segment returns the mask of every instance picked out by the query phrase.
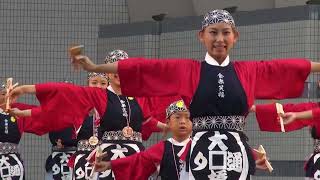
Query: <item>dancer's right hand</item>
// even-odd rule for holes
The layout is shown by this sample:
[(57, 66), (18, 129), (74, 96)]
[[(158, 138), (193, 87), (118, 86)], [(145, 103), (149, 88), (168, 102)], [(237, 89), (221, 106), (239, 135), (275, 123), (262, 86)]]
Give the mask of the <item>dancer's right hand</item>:
[(268, 170), (268, 168), (266, 164), (267, 159), (268, 161), (267, 157), (263, 157), (263, 158), (258, 159), (255, 161), (256, 165), (256, 169), (263, 170)]
[(92, 62), (89, 58), (90, 57), (88, 57), (84, 55), (79, 55), (72, 57), (71, 62), (74, 66), (76, 70), (79, 66), (81, 67), (85, 70), (91, 72), (93, 72), (96, 68), (97, 65)]
[(96, 162), (94, 163), (94, 167), (96, 172), (103, 172), (107, 170), (111, 169), (111, 162), (109, 161), (99, 161), (101, 162)]
[(286, 125), (291, 123), (297, 119), (297, 116), (295, 112), (288, 112), (283, 114), (279, 114), (283, 119), (283, 123)]
[(256, 112), (256, 105), (252, 105), (250, 109), (249, 108), (249, 112)]
[(21, 110), (17, 108), (12, 108), (9, 110), (9, 114), (12, 116), (17, 117), (30, 117), (31, 115), (31, 110), (29, 109), (25, 110)]
[[(16, 99), (20, 96), (27, 93), (31, 94), (35, 94), (36, 92), (36, 90), (35, 85), (21, 85), (23, 86), (18, 86), (9, 91), (9, 97), (11, 98), (11, 102), (15, 102)], [(6, 97), (7, 99), (7, 96)]]
[(5, 109), (5, 102), (6, 90), (4, 89), (0, 91), (0, 108)]
[[(17, 87), (16, 87), (9, 92), (9, 96), (12, 102), (15, 102), (18, 97), (24, 94), (23, 86), (19, 86)], [(7, 94), (6, 97), (7, 99)]]

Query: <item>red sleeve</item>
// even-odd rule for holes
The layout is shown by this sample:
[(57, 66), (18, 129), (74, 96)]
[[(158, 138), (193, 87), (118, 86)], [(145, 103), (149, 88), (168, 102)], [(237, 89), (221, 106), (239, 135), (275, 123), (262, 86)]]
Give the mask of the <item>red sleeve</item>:
[(82, 87), (67, 83), (47, 83), (43, 84), (36, 84), (36, 95), (41, 105), (41, 110), (37, 109), (32, 109), (32, 117), (47, 126), (49, 126), (47, 123), (51, 124), (55, 127), (50, 127), (49, 129), (61, 130), (68, 127), (76, 127), (80, 126), (90, 110), (95, 107), (100, 115), (103, 115), (105, 111), (107, 103), (107, 93), (103, 90), (99, 88)]
[(252, 148), (251, 147), (251, 152), (253, 156), (254, 160), (258, 160), (259, 158), (257, 152)]
[[(19, 117), (17, 121), (21, 133), (22, 132), (30, 133), (38, 135), (42, 135), (49, 132), (48, 130), (47, 132), (47, 128), (54, 126), (53, 123), (47, 124), (46, 124), (41, 120), (37, 120), (36, 118), (32, 118), (32, 114), (31, 117)], [(32, 109), (36, 109), (34, 111), (42, 112), (41, 111), (41, 107), (36, 107), (32, 108), (31, 111), (32, 113)]]
[(197, 88), (200, 76), (200, 71), (201, 63), (197, 61), (184, 59), (184, 60), (173, 59), (169, 60), (149, 60), (141, 58), (130, 58), (126, 60), (119, 61), (118, 66), (118, 72), (120, 77), (122, 93), (128, 96), (141, 97), (169, 96), (173, 96), (180, 95), (185, 101), (188, 105)]
[(285, 112), (298, 112), (310, 110), (316, 108), (320, 107), (319, 106), (319, 103), (313, 102), (308, 102), (304, 103), (300, 103), (292, 104), (294, 103), (283, 104), (283, 108)]
[[(298, 112), (310, 110), (315, 108), (319, 108), (319, 103), (312, 102), (308, 102), (306, 103), (288, 104), (284, 104), (283, 106), (284, 112)], [(316, 121), (312, 120), (317, 118), (312, 118), (314, 119), (309, 119), (294, 121), (294, 122), (287, 125), (285, 125), (285, 127), (286, 131), (290, 131), (302, 128), (308, 126), (312, 126)], [(320, 119), (318, 117), (317, 119), (320, 123)]]
[(147, 140), (149, 139), (153, 132), (158, 132), (159, 130), (157, 126), (158, 122), (158, 120), (154, 118), (150, 117), (149, 119), (144, 122), (143, 123), (141, 128), (142, 138), (142, 139), (146, 141)]
[(39, 106), (24, 104), (19, 103), (19, 104), (17, 107), (16, 105), (12, 106), (21, 110), (25, 110), (29, 109), (31, 110), (31, 117), (18, 117), (18, 119), (17, 121), (19, 129), (21, 133), (23, 132), (30, 133), (38, 135), (42, 135), (46, 133), (45, 126), (41, 125), (44, 124), (41, 120), (39, 121), (35, 120), (37, 119), (32, 118), (33, 115), (32, 114), (39, 114), (41, 111), (41, 107)]
[(254, 99), (276, 99), (295, 98), (301, 96), (304, 88), (304, 83), (307, 78), (309, 74), (311, 69), (311, 62), (304, 59), (277, 59), (279, 60), (261, 61), (257, 61), (235, 62), (235, 69), (242, 85), (246, 93), (249, 107), (253, 106)]
[(154, 145), (145, 151), (129, 156), (125, 158), (116, 159), (111, 161), (112, 171), (114, 172), (116, 180), (135, 180), (148, 179), (149, 176), (156, 170), (156, 166), (159, 165), (162, 159), (164, 151), (164, 142), (162, 141), (155, 145)]
[(316, 131), (316, 136), (319, 137), (320, 137), (320, 108), (314, 108), (316, 109), (312, 109), (312, 114), (314, 122), (314, 124)]
[[(27, 132), (28, 132), (29, 129), (33, 127), (30, 126), (30, 120), (28, 120), (32, 118), (23, 118), (19, 117), (18, 119), (17, 117), (17, 123), (20, 133)], [(32, 105), (21, 103), (14, 103), (10, 106), (13, 108), (17, 108), (21, 110), (26, 110), (31, 109), (37, 106), (33, 105)]]
[(262, 131), (281, 132), (281, 128), (278, 120), (278, 116), (276, 108), (276, 106), (273, 102), (273, 104), (270, 104), (256, 105), (256, 113), (255, 111), (257, 121), (261, 131)]
[(316, 109), (312, 109), (312, 113), (313, 119), (318, 121), (320, 124), (320, 108), (314, 108)]
[(66, 123), (64, 122), (69, 122), (62, 119), (58, 121), (54, 121), (52, 117), (51, 119), (50, 113), (44, 113), (41, 108), (40, 106), (31, 109), (31, 117), (19, 117), (18, 119), (19, 125), (23, 128), (23, 132), (35, 134), (40, 136), (53, 131), (59, 131), (69, 127), (77, 126), (70, 123)]
[(13, 108), (17, 108), (21, 110), (25, 110), (35, 108), (33, 107), (38, 107), (36, 105), (32, 105), (21, 103), (14, 103), (10, 106)]
[[(178, 96), (168, 96), (164, 97), (156, 97), (150, 98), (150, 102), (151, 106), (152, 116), (163, 123), (166, 123), (166, 108), (172, 103), (179, 100), (183, 99), (182, 97)], [(189, 103), (185, 102), (186, 105), (189, 105)]]
[(46, 118), (49, 116), (45, 114), (47, 113), (42, 113), (41, 107), (32, 105), (23, 104), (23, 106), (14, 106), (15, 108), (19, 108), (20, 110), (31, 109), (31, 117), (19, 117), (17, 118), (17, 122), (20, 133), (24, 133), (23, 132), (35, 134), (40, 136), (53, 131), (59, 131), (65, 128), (66, 128), (70, 127), (68, 123), (61, 123), (65, 121), (52, 121), (52, 119), (50, 118)]
[(147, 120), (151, 115), (151, 106), (149, 98), (138, 97), (137, 99), (136, 97), (136, 99), (138, 103), (140, 108), (141, 108), (143, 115), (144, 120)]
[(173, 102), (181, 99), (181, 97), (179, 96), (167, 96), (163, 97), (159, 97), (141, 98), (137, 98), (139, 104), (142, 109), (144, 114), (144, 118), (147, 119), (147, 122), (143, 123), (141, 133), (142, 131), (142, 136), (143, 140), (146, 140), (150, 137), (153, 132), (159, 132), (160, 130), (157, 126), (157, 122), (159, 121), (163, 123), (166, 123), (166, 108)]
[[(266, 105), (256, 105), (256, 116), (259, 126), (262, 131), (271, 131), (280, 132), (281, 130), (278, 118), (278, 116), (275, 104), (268, 104)], [(318, 107), (318, 103), (314, 103), (310, 102), (311, 103), (290, 104), (284, 104), (283, 106), (284, 112), (298, 112), (312, 109), (316, 107)], [(292, 123), (285, 125), (285, 130), (289, 132), (290, 131), (298, 130), (304, 127), (312, 125), (314, 123), (311, 118), (310, 120), (305, 120), (301, 121), (299, 120), (295, 121)]]
[(151, 112), (151, 107), (150, 100), (149, 98), (145, 98), (141, 97), (143, 98), (136, 98), (137, 101), (142, 111), (143, 115), (144, 121), (142, 124), (141, 131), (142, 135), (142, 139), (144, 140), (148, 140), (148, 139), (151, 135), (153, 132), (157, 131), (157, 123), (158, 121), (154, 118), (152, 117)]

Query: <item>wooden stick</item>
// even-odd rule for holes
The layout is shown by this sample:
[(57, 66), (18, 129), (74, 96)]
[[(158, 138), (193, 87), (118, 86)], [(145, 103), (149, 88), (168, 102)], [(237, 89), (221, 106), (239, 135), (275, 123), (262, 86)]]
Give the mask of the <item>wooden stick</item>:
[(273, 171), (273, 168), (270, 163), (267, 159), (266, 152), (262, 145), (260, 145), (258, 149), (261, 154), (263, 154), (263, 155), (265, 159), (265, 163), (270, 173), (271, 172)]
[(6, 96), (4, 104), (5, 104), (5, 112), (8, 112), (11, 108), (10, 96), (9, 95), (11, 90), (13, 90), (17, 85), (18, 87), (18, 83), (16, 83), (13, 85), (12, 86), (13, 78), (7, 78), (6, 83), (6, 87), (5, 85), (6, 91)]
[(278, 116), (280, 121), (281, 132), (285, 132), (284, 124), (283, 121), (283, 117), (282, 119), (281, 114), (284, 114), (284, 112), (282, 104), (278, 103), (276, 103), (276, 107)]
[[(96, 148), (95, 159), (95, 161), (94, 165), (96, 162), (100, 162), (102, 159), (100, 157), (102, 154), (103, 153), (101, 148), (99, 144)], [(90, 174), (90, 178), (92, 178), (95, 172), (95, 167), (93, 167), (91, 173)]]
[(73, 59), (73, 57), (78, 56), (76, 55), (80, 55), (84, 52), (82, 52), (84, 47), (84, 45), (76, 45), (78, 46), (73, 46), (68, 49), (69, 53), (71, 57), (71, 62), (75, 70), (79, 70), (80, 69), (79, 64), (75, 63)]
[(263, 156), (265, 156), (265, 153), (263, 153), (259, 150), (253, 148), (253, 149), (257, 155), (260, 160), (261, 158), (262, 160)]
[(73, 46), (68, 49), (70, 50), (68, 50), (70, 54), (72, 57), (75, 56), (82, 54), (82, 51), (84, 47), (84, 45), (76, 45), (78, 46)]
[(15, 83), (12, 87), (13, 90), (17, 85), (18, 87), (19, 83)]
[(5, 112), (7, 112), (11, 109), (10, 102), (10, 98), (9, 94), (12, 89), (13, 89), (12, 86), (13, 88), (12, 84), (13, 78), (7, 78), (6, 83), (6, 97), (5, 101), (6, 105), (5, 108)]

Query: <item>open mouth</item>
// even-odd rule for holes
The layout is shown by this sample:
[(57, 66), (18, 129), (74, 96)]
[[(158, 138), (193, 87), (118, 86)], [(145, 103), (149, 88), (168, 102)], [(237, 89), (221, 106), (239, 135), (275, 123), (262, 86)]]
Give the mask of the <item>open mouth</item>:
[(181, 131), (186, 131), (188, 129), (184, 126), (180, 126), (179, 129)]
[(220, 45), (214, 45), (213, 47), (217, 49), (224, 49), (228, 46)]

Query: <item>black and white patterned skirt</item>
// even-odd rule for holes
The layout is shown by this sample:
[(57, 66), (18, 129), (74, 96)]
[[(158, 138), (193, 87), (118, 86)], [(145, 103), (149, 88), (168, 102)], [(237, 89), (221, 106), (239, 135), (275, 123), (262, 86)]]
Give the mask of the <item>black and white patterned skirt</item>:
[(199, 131), (195, 133), (193, 139), (190, 152), (189, 167), (189, 180), (208, 179), (222, 180), (229, 179), (233, 180), (236, 179), (244, 180), (249, 179), (251, 174), (254, 174), (255, 168), (255, 162), (250, 148), (247, 142), (247, 138), (242, 132), (222, 130), (210, 130), (208, 131)]
[(75, 152), (75, 147), (71, 148), (67, 148), (65, 149), (55, 150), (53, 149), (51, 156), (51, 157), (48, 158), (46, 165), (46, 169), (48, 169), (52, 171), (52, 175), (54, 180), (71, 180), (72, 178), (72, 170), (67, 164), (69, 160), (69, 159)]
[(24, 168), (23, 163), (19, 154), (17, 153), (10, 153), (8, 154), (0, 154), (0, 179), (3, 180), (24, 180)]
[[(134, 131), (134, 135), (130, 138), (126, 138), (122, 136), (122, 132), (120, 131), (113, 131), (111, 132), (105, 132), (102, 138), (102, 142), (101, 147), (103, 152), (107, 152), (108, 156), (104, 160), (108, 161), (129, 156), (136, 153), (144, 150), (144, 145), (143, 147), (142, 142), (141, 133), (135, 132)], [(108, 170), (99, 174), (99, 180), (115, 180), (114, 175), (112, 171)]]
[(320, 153), (314, 153), (309, 159), (306, 164), (305, 168), (306, 172), (306, 177), (308, 177), (316, 180), (320, 180)]
[(93, 166), (88, 163), (86, 159), (89, 155), (96, 147), (97, 146), (90, 145), (88, 140), (80, 140), (79, 142), (78, 140), (77, 150), (75, 154), (75, 163), (73, 169), (73, 179), (76, 180), (94, 180), (98, 179), (97, 177), (98, 173), (95, 173), (91, 176), (90, 177)]
[(90, 177), (93, 166), (88, 163), (86, 159), (89, 155), (92, 152), (90, 151), (82, 151), (80, 152), (76, 152), (75, 165), (74, 163), (73, 176), (74, 176), (73, 179), (76, 180), (94, 180), (98, 179), (97, 177), (98, 173), (94, 173), (94, 175)]
[(314, 152), (308, 160), (305, 165), (305, 169), (306, 173), (305, 176), (312, 179), (319, 180), (320, 180), (320, 141), (319, 139), (315, 139), (314, 146)]

